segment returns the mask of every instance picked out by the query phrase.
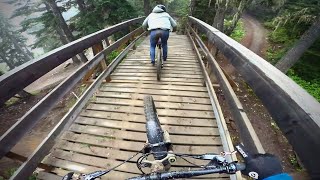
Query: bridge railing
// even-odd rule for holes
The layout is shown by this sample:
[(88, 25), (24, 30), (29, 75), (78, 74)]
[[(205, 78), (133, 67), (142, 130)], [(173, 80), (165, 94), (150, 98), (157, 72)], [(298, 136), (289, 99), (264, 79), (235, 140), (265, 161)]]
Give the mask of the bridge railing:
[[(124, 44), (131, 41), (131, 42), (108, 66), (88, 88), (69, 111), (55, 127), (34, 152), (20, 167), (11, 179), (24, 179), (34, 171), (38, 164), (49, 151), (53, 145), (54, 140), (62, 131), (66, 126), (70, 124), (85, 105), (87, 101), (92, 95), (96, 89), (106, 77), (108, 77), (128, 52), (134, 45), (139, 38), (143, 36), (143, 28), (139, 27), (107, 47), (93, 57), (93, 58), (82, 65), (41, 100), (21, 118), (8, 130), (0, 137), (0, 159), (8, 154), (11, 150), (27, 132), (29, 132), (42, 117), (46, 116), (49, 112), (61, 99), (65, 95), (85, 76), (88, 71), (96, 66), (107, 57), (108, 54), (117, 49)], [(130, 26), (140, 24), (145, 17), (141, 17), (126, 21), (94, 33), (75, 41), (54, 50), (39, 58), (29, 62), (15, 69), (0, 77), (0, 100), (4, 102), (40, 77), (83, 50), (101, 42), (109, 36), (122, 30), (128, 30)], [(133, 38), (138, 35), (140, 36), (135, 39)]]
[[(193, 17), (189, 17), (189, 24), (197, 29), (196, 31), (205, 34), (209, 42), (213, 44), (229, 61), (242, 76), (246, 82), (260, 99), (292, 146), (303, 164), (312, 178), (316, 179), (320, 178), (320, 169), (318, 166), (320, 162), (320, 157), (318, 154), (320, 151), (320, 104), (310, 95), (303, 89), (288, 77), (265, 60), (237, 42), (216, 29), (200, 20)], [(244, 136), (243, 141), (249, 140)], [(233, 108), (239, 108), (235, 106), (230, 106)], [(235, 121), (239, 120), (239, 116)]]

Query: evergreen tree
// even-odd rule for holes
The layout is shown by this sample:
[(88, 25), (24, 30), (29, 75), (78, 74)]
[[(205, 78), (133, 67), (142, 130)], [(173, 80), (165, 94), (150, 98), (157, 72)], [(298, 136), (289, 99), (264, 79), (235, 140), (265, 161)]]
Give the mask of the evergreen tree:
[(7, 19), (0, 13), (0, 59), (7, 64), (10, 69), (12, 69), (32, 59), (33, 58), (31, 53), (27, 48), (25, 44), (26, 39), (21, 35), (20, 36), (20, 32), (13, 30), (13, 26), (9, 24)]

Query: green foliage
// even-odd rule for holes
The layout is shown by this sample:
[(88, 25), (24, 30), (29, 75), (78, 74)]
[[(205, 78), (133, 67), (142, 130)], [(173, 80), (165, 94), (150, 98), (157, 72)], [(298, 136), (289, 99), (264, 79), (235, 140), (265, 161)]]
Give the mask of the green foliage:
[(320, 102), (320, 82), (319, 80), (315, 82), (309, 82), (304, 80), (300, 77), (292, 73), (292, 75), (290, 72), (289, 77), (302, 87), (310, 94), (314, 97)]
[[(230, 36), (230, 37), (239, 42), (240, 42), (245, 35), (245, 31), (244, 26), (242, 21), (238, 21), (236, 28), (234, 30)], [(226, 26), (228, 26), (228, 23), (231, 23), (231, 21), (227, 21), (226, 23), (225, 21)]]
[(1, 12), (0, 13), (0, 58), (1, 62), (5, 62), (10, 68), (11, 69), (20, 65), (30, 60), (31, 58), (31, 54), (26, 55), (24, 54), (30, 53), (25, 44), (26, 40), (21, 34), (20, 36), (20, 32), (16, 30), (14, 30), (13, 26), (9, 23), (7, 19), (3, 16)]
[(77, 35), (81, 37), (97, 31), (102, 29), (108, 26), (113, 25), (132, 18), (137, 17), (137, 12), (129, 2), (124, 0), (119, 1), (109, 0), (92, 0), (86, 2), (87, 9), (86, 12), (81, 12), (77, 15), (71, 19), (71, 22), (79, 33), (80, 34)]
[(209, 24), (212, 24), (214, 19), (215, 11), (215, 1), (211, 1), (210, 7), (209, 4), (209, 0), (202, 0), (200, 1), (195, 1), (195, 6), (193, 14), (193, 16)]
[(181, 33), (184, 33), (185, 27), (187, 23), (187, 17), (188, 13), (189, 1), (187, 0), (174, 0), (170, 2), (168, 6), (168, 11), (173, 17), (177, 17), (178, 18), (177, 23), (177, 31)]
[(121, 53), (118, 51), (112, 51), (108, 56), (107, 64), (109, 64)]
[[(8, 179), (14, 174), (17, 169), (18, 168), (9, 168), (11, 169), (7, 169), (4, 173), (4, 176), (7, 177), (8, 177)], [(28, 180), (37, 180), (38, 178), (37, 179), (37, 174), (33, 173), (29, 178), (28, 176)], [(3, 179), (4, 179), (4, 178), (0, 176), (0, 180)]]
[[(320, 10), (320, 1), (316, 0), (287, 0), (276, 8), (272, 8), (273, 4), (264, 4), (265, 11), (259, 11), (260, 15), (265, 15), (268, 10), (273, 12), (271, 16), (264, 18), (265, 22), (264, 24), (270, 31), (268, 38), (270, 43), (267, 52), (267, 59), (270, 63), (275, 64), (279, 61), (301, 36), (310, 26)], [(288, 76), (312, 95), (320, 102), (320, 60), (319, 62), (320, 54), (320, 39), (318, 39), (300, 59), (288, 72)], [(260, 0), (260, 2), (267, 2), (271, 0)], [(254, 9), (260, 9), (256, 5)], [(275, 3), (275, 1), (271, 1), (271, 2)]]

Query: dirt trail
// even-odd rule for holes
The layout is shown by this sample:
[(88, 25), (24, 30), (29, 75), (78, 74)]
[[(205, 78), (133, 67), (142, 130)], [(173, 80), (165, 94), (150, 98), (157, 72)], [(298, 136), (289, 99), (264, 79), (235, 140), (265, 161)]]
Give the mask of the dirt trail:
[(262, 25), (262, 24), (251, 16), (246, 14), (245, 13), (242, 17), (243, 20), (246, 33), (246, 35), (242, 41), (241, 40), (241, 44), (242, 44), (254, 52), (258, 55), (262, 57), (264, 57), (265, 53), (265, 50), (267, 46), (267, 41), (266, 37), (267, 31)]

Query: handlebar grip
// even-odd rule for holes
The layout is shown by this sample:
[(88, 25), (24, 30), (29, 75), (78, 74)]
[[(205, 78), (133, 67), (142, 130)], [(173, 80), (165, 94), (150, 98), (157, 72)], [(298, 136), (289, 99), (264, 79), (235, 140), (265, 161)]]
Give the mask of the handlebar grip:
[(238, 151), (245, 161), (247, 161), (253, 158), (251, 153), (241, 144), (239, 144), (235, 146), (236, 150)]

